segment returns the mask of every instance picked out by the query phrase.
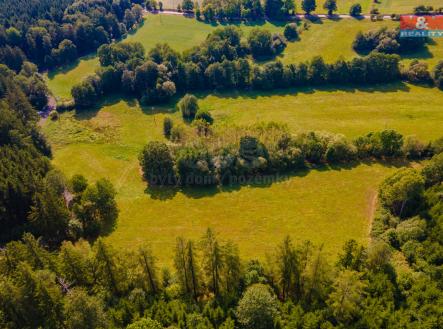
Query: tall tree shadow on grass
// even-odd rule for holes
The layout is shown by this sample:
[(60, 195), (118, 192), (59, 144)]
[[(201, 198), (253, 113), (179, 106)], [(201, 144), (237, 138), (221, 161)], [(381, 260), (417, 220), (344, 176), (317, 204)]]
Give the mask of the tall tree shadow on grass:
[(268, 188), (275, 184), (283, 183), (295, 178), (302, 178), (307, 176), (313, 171), (325, 172), (334, 171), (349, 171), (363, 164), (369, 166), (379, 164), (388, 168), (395, 168), (412, 167), (414, 163), (402, 158), (396, 158), (392, 159), (367, 159), (359, 161), (353, 161), (345, 163), (308, 165), (309, 166), (296, 171), (285, 172), (277, 174), (252, 177), (244, 179), (236, 179), (223, 185), (198, 186), (149, 187), (145, 188), (145, 192), (151, 199), (163, 201), (173, 199), (179, 192), (193, 199), (200, 199), (214, 196), (219, 193), (230, 193), (238, 191), (246, 187), (257, 189), (258, 188)]
[(97, 55), (95, 51), (91, 53), (83, 56), (70, 63), (58, 68), (48, 71), (47, 75), (50, 80), (52, 80), (56, 75), (61, 74), (65, 74), (76, 68), (80, 63), (82, 61), (90, 60), (96, 58)]

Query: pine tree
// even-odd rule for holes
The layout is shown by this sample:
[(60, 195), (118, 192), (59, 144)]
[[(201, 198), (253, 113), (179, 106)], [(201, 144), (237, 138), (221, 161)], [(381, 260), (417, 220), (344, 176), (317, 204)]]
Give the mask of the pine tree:
[(148, 290), (155, 294), (158, 292), (158, 285), (157, 272), (155, 264), (155, 258), (152, 254), (152, 252), (149, 247), (144, 246), (139, 248), (139, 262), (146, 279)]
[(223, 262), (223, 254), (215, 235), (212, 230), (208, 227), (206, 234), (203, 238), (201, 243), (201, 247), (203, 254), (203, 267), (209, 288), (212, 293), (217, 297), (219, 296), (220, 290), (221, 272), (224, 265)]

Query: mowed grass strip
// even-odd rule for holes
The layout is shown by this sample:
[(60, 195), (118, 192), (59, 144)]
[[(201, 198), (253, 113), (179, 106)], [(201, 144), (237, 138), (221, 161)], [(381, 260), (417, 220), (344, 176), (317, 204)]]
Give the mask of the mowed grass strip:
[[(119, 100), (118, 95), (98, 111), (77, 114), (73, 112), (63, 113), (58, 121), (47, 121), (43, 129), (54, 147), (53, 164), (69, 177), (77, 173), (84, 174), (91, 182), (103, 176), (109, 178), (116, 187), (120, 214), (115, 230), (106, 238), (119, 248), (134, 248), (143, 242), (151, 243), (162, 264), (170, 264), (175, 238), (180, 235), (198, 239), (208, 226), (214, 228), (222, 239), (231, 239), (238, 243), (243, 257), (264, 259), (266, 253), (288, 233), (298, 242), (309, 239), (318, 244), (323, 243), (329, 255), (334, 255), (347, 239), (353, 238), (362, 243), (367, 243), (372, 201), (381, 180), (395, 170), (396, 166), (381, 164), (362, 164), (347, 168), (322, 168), (285, 177), (272, 184), (262, 183), (215, 190), (209, 189), (166, 190), (161, 193), (145, 193), (146, 185), (142, 180), (137, 158), (144, 144), (150, 140), (162, 140), (162, 119), (169, 114), (177, 124), (181, 122), (181, 117), (172, 104), (162, 107), (141, 108), (135, 100)], [(245, 124), (262, 121), (286, 122), (293, 132), (304, 130), (324, 130), (344, 134), (350, 138), (374, 130), (394, 128), (405, 134), (416, 133), (419, 138), (426, 140), (439, 137), (443, 123), (441, 108), (443, 93), (434, 89), (410, 86), (387, 85), (386, 92), (363, 90), (289, 90), (284, 93), (268, 94), (227, 94), (211, 96), (200, 95), (201, 107), (210, 109), (216, 118), (216, 125), (236, 123)]]

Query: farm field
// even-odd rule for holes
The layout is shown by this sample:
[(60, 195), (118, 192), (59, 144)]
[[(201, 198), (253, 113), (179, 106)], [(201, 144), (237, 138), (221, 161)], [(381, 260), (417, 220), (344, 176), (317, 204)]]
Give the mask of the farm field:
[[(259, 184), (212, 190), (198, 189), (173, 191), (151, 194), (145, 192), (146, 185), (141, 178), (137, 157), (144, 144), (150, 140), (162, 139), (162, 119), (168, 113), (177, 123), (181, 118), (172, 105), (154, 108), (141, 108), (136, 101), (115, 99), (107, 102), (100, 110), (81, 114), (63, 113), (59, 121), (47, 121), (43, 128), (54, 149), (54, 164), (69, 177), (77, 172), (83, 174), (92, 181), (107, 176), (116, 187), (120, 214), (115, 230), (106, 238), (117, 247), (132, 248), (143, 242), (150, 242), (161, 263), (169, 265), (175, 240), (179, 234), (198, 239), (207, 227), (213, 227), (223, 239), (233, 239), (239, 246), (242, 257), (261, 257), (288, 233), (298, 242), (309, 239), (317, 243), (324, 243), (326, 252), (332, 257), (347, 239), (353, 238), (362, 243), (367, 242), (372, 203), (377, 187), (381, 180), (397, 168), (391, 164), (362, 164), (347, 168), (322, 168), (282, 178), (273, 184)], [(292, 90), (276, 94), (248, 94), (200, 95), (200, 107), (212, 110), (217, 125), (235, 121), (240, 124), (274, 120), (287, 123), (293, 133), (302, 129), (328, 130), (352, 137), (377, 129), (394, 128), (405, 134), (416, 133), (419, 138), (426, 140), (437, 137), (443, 121), (440, 105), (443, 99), (443, 94), (431, 89), (406, 85), (401, 87), (393, 85), (384, 92), (367, 90), (320, 91)], [(430, 98), (432, 92), (432, 101), (424, 107), (420, 100)]]
[[(300, 41), (289, 44), (279, 59), (286, 63), (305, 61), (317, 55), (322, 55), (326, 61), (331, 62), (337, 59), (341, 56), (348, 59), (358, 56), (352, 49), (352, 43), (357, 32), (377, 29), (383, 26), (393, 27), (399, 24), (391, 21), (377, 22), (371, 22), (367, 20), (357, 21), (353, 19), (343, 19), (338, 21), (322, 20), (318, 23), (312, 23), (307, 31), (303, 31)], [(144, 25), (125, 40), (132, 41), (140, 41), (148, 50), (159, 42), (167, 42), (178, 51), (183, 51), (203, 41), (206, 37), (216, 26), (179, 16), (167, 15), (148, 15)], [(71, 87), (79, 82), (86, 76), (93, 73), (99, 66), (97, 58), (92, 55), (78, 61), (78, 63), (66, 68), (51, 72), (47, 76), (48, 85), (56, 97), (69, 100)], [(427, 50), (404, 57), (406, 63), (412, 58), (417, 58), (427, 61), (432, 68), (443, 55), (443, 41), (436, 38)], [(269, 22), (259, 25), (249, 25), (241, 24), (240, 26), (246, 33), (255, 26), (266, 28), (274, 32), (283, 32), (283, 26)]]

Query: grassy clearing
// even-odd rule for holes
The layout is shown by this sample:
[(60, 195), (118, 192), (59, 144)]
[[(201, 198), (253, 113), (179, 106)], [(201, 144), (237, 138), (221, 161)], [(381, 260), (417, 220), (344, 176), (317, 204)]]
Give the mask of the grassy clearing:
[[(222, 239), (231, 239), (238, 243), (243, 257), (261, 257), (288, 233), (297, 241), (309, 239), (316, 243), (324, 243), (326, 251), (332, 256), (349, 237), (366, 244), (372, 201), (376, 188), (383, 178), (394, 170), (396, 166), (379, 164), (363, 164), (347, 168), (322, 168), (283, 178), (272, 184), (259, 184), (215, 190), (199, 189), (174, 191), (170, 190), (160, 193), (145, 193), (146, 184), (142, 181), (137, 159), (138, 153), (148, 140), (162, 139), (162, 120), (166, 114), (171, 115), (175, 122), (181, 122), (180, 114), (175, 112), (173, 104), (159, 108), (141, 108), (136, 101), (120, 100), (116, 97), (97, 111), (77, 115), (73, 112), (63, 113), (58, 121), (47, 121), (43, 129), (54, 147), (54, 165), (63, 170), (68, 177), (76, 173), (82, 173), (91, 181), (107, 176), (115, 185), (118, 192), (117, 201), (121, 212), (115, 230), (107, 239), (117, 247), (132, 248), (143, 242), (151, 243), (162, 264), (170, 264), (175, 238), (180, 235), (198, 239), (209, 225), (217, 231)], [(406, 134), (415, 132), (424, 140), (436, 137), (443, 123), (443, 115), (439, 109), (443, 94), (432, 89), (408, 86), (398, 91), (393, 85), (392, 90), (384, 93), (358, 90), (354, 91), (293, 91), (277, 94), (229, 94), (201, 97), (201, 106), (212, 111), (218, 124), (234, 122), (243, 123), (273, 120), (287, 123), (292, 131), (315, 129), (343, 133), (352, 137), (372, 129), (395, 128)], [(421, 99), (433, 100), (434, 104), (423, 106)]]
[(218, 122), (245, 124), (254, 121), (268, 121), (273, 120), (287, 123), (292, 131), (305, 130), (322, 130), (345, 134), (350, 137), (354, 137), (372, 130), (379, 130), (387, 128), (395, 129), (406, 135), (414, 134), (423, 140), (434, 139), (441, 136), (441, 128), (443, 124), (443, 113), (440, 108), (443, 101), (443, 93), (434, 88), (426, 88), (401, 83), (360, 89), (350, 88), (324, 88), (316, 90), (308, 88), (276, 93), (220, 94), (210, 95), (202, 99), (200, 103), (202, 107), (211, 111)]
[(384, 27), (392, 28), (399, 24), (391, 21), (377, 22), (372, 22), (369, 20), (341, 19), (339, 20), (319, 20), (314, 22), (309, 25), (309, 30), (303, 31), (298, 42), (289, 42), (287, 47), (281, 56), (281, 60), (286, 63), (295, 63), (308, 60), (315, 56), (320, 55), (328, 62), (332, 62), (341, 57), (347, 59), (351, 59), (359, 55), (351, 48), (356, 35), (360, 31), (369, 31)]

